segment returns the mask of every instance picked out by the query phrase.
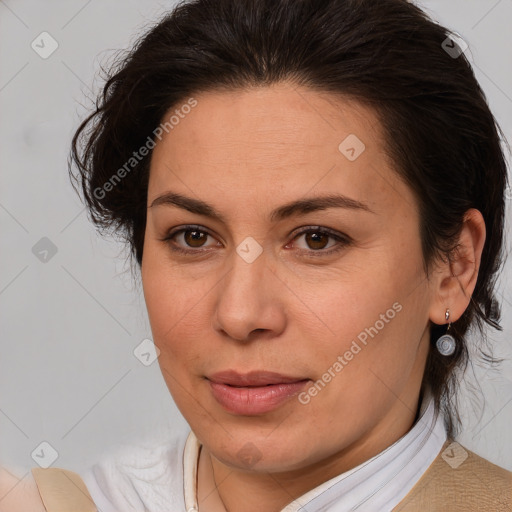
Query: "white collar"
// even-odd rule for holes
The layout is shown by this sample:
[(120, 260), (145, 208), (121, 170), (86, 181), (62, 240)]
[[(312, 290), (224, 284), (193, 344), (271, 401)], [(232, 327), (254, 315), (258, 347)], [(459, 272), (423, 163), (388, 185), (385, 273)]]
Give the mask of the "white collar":
[[(419, 417), (409, 432), (383, 451), (356, 467), (329, 480), (309, 491), (286, 506), (281, 512), (298, 512), (307, 508), (308, 512), (390, 511), (401, 501), (418, 481), (439, 453), (447, 438), (444, 420), (441, 414), (435, 415), (433, 395), (427, 391), (421, 405)], [(186, 441), (183, 458), (185, 507), (187, 512), (198, 512), (197, 497), (197, 469), (200, 443), (191, 430)]]

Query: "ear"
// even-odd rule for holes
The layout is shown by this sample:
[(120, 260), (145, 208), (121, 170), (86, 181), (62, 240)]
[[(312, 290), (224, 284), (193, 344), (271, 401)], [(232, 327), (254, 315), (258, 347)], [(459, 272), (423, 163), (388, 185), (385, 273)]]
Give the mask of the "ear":
[(486, 234), (485, 222), (480, 211), (475, 209), (469, 209), (465, 215), (457, 246), (446, 262), (439, 262), (436, 274), (434, 296), (430, 310), (430, 320), (434, 323), (440, 325), (446, 324), (445, 315), (446, 309), (450, 310), (450, 322), (454, 322), (460, 318), (468, 306), (477, 281)]

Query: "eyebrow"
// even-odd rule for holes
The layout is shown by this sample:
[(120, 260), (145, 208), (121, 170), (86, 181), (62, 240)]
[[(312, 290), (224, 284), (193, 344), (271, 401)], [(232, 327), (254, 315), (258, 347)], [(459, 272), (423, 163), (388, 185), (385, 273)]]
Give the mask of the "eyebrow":
[[(343, 195), (337, 194), (328, 195), (308, 198), (298, 200), (282, 205), (271, 212), (270, 219), (273, 222), (277, 222), (293, 216), (331, 208), (341, 208), (364, 211), (374, 213), (366, 204)], [(211, 205), (203, 201), (171, 192), (167, 192), (154, 199), (149, 208), (163, 205), (174, 206), (188, 211), (197, 214), (212, 218), (226, 224), (225, 217)]]

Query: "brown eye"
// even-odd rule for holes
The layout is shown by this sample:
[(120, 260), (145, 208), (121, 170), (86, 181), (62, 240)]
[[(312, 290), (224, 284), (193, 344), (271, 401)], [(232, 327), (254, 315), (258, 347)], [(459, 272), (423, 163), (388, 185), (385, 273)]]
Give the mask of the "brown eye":
[(172, 251), (192, 256), (195, 255), (203, 255), (215, 248), (223, 245), (218, 241), (212, 245), (216, 240), (214, 236), (200, 226), (194, 226), (192, 225), (173, 230), (168, 235), (161, 239)]
[(198, 247), (202, 247), (207, 239), (208, 234), (202, 231), (196, 230), (192, 230), (184, 230), (183, 233), (184, 240), (187, 245), (191, 247), (197, 248)]
[(331, 230), (327, 228), (317, 227), (313, 227), (302, 231), (295, 235), (294, 239), (293, 246), (304, 254), (305, 253), (309, 256), (326, 256), (342, 250), (350, 245), (352, 239), (348, 236)]
[(330, 236), (324, 233), (320, 232), (310, 232), (305, 234), (305, 240), (308, 245), (311, 249), (316, 250), (324, 249), (328, 243)]

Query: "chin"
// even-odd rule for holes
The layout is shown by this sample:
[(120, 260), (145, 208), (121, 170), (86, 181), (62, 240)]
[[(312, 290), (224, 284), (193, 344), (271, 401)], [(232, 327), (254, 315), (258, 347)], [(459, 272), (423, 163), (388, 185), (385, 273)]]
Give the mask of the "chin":
[[(215, 457), (228, 466), (241, 470), (261, 472), (282, 472), (295, 470), (314, 462), (322, 457), (321, 453), (315, 456), (317, 451), (322, 452), (310, 442), (316, 437), (312, 434), (293, 432), (294, 435), (281, 427), (277, 427), (276, 432), (258, 429), (259, 433), (254, 429), (247, 429), (231, 427), (226, 427), (226, 430), (219, 426), (215, 432), (205, 428), (205, 436), (194, 429), (196, 434), (208, 447)], [(313, 425), (311, 431), (317, 431)], [(300, 451), (296, 448), (300, 446)]]

